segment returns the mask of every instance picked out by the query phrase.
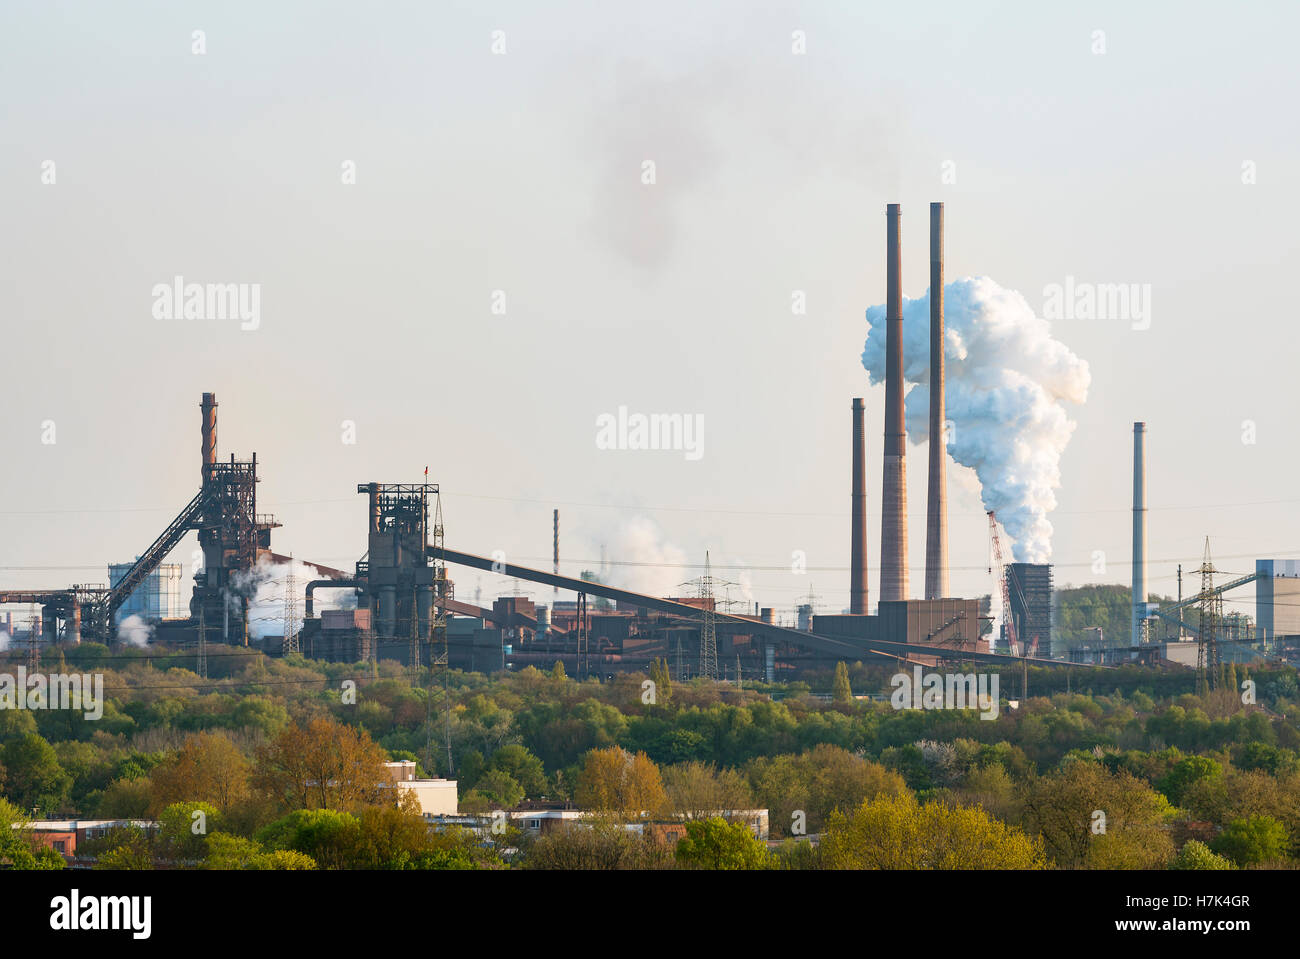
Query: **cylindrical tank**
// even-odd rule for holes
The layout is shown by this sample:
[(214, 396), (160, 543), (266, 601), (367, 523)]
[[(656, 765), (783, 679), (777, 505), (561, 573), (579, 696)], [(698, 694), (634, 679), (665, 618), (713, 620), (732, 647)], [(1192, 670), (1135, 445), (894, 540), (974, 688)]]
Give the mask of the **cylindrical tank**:
[(418, 586), (416, 594), (418, 629), (418, 635), (423, 640), (429, 639), (430, 635), (431, 621), (433, 602), (433, 586)]

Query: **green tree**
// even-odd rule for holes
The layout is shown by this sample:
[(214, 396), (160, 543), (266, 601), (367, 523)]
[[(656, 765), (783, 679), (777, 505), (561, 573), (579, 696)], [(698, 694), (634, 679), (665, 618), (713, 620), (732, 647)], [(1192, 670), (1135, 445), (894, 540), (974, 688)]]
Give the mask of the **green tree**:
[(1211, 844), (1212, 850), (1242, 866), (1278, 861), (1284, 858), (1288, 847), (1288, 837), (1284, 825), (1272, 816), (1254, 815), (1244, 819), (1238, 819), (1230, 822)]
[(160, 813), (158, 844), (164, 855), (176, 861), (198, 863), (208, 855), (207, 839), (209, 834), (218, 830), (221, 823), (221, 811), (211, 804), (204, 802), (179, 802), (170, 805)]
[(845, 662), (841, 660), (836, 662), (832, 688), (832, 698), (835, 703), (844, 704), (854, 702), (847, 669)]
[(10, 739), (0, 751), (0, 758), (6, 773), (5, 792), (21, 808), (47, 815), (60, 809), (65, 801), (72, 783), (71, 778), (60, 765), (54, 747), (37, 733), (25, 733)]
[(1230, 860), (1213, 852), (1208, 846), (1197, 840), (1189, 840), (1183, 847), (1169, 868), (1176, 870), (1230, 870), (1235, 867)]
[(14, 804), (0, 797), (0, 867), (7, 866), (14, 869), (31, 870), (43, 870), (62, 869), (66, 864), (62, 856), (52, 849), (38, 846), (21, 809)]
[(489, 771), (498, 771), (506, 774), (523, 789), (523, 794), (532, 798), (539, 798), (545, 793), (547, 784), (546, 775), (542, 762), (525, 747), (518, 744), (510, 744), (497, 749), (487, 764)]
[(361, 841), (361, 824), (357, 816), (337, 810), (316, 809), (295, 811), (263, 828), (256, 837), (265, 847), (300, 852), (310, 857), (323, 869), (348, 869), (356, 861)]
[(1189, 756), (1175, 764), (1166, 776), (1159, 781), (1158, 787), (1170, 801), (1176, 805), (1182, 805), (1186, 792), (1192, 784), (1200, 780), (1217, 780), (1223, 777), (1223, 768), (1218, 762), (1208, 757), (1200, 756)]
[(769, 868), (770, 857), (765, 843), (755, 837), (749, 826), (742, 822), (729, 822), (720, 816), (686, 822), (686, 835), (677, 842), (674, 859), (681, 865), (691, 868), (718, 870), (751, 870)]

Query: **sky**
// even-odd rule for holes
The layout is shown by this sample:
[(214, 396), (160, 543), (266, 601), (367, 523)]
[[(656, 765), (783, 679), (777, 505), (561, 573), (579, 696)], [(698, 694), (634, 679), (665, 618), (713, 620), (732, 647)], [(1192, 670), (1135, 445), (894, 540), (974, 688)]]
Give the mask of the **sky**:
[[(1051, 334), (1089, 365), (1091, 385), (1062, 458), (1051, 545), (1058, 585), (1130, 581), (1132, 422), (1147, 422), (1151, 590), (1174, 593), (1176, 564), (1198, 565), (1206, 536), (1225, 573), (1252, 572), (1255, 557), (1300, 556), (1294, 429), (1295, 312), (1281, 286), (1296, 264), (1300, 126), (1293, 121), (1295, 4), (1091, 3), (1068, 10), (1038, 3), (401, 3), (8, 3), (0, 8), (0, 451), (0, 586), (43, 588), (105, 581), (105, 566), (140, 554), (197, 491), (200, 393), (218, 394), (220, 457), (259, 455), (259, 510), (276, 514), (275, 551), (346, 568), (365, 552), (365, 481), (440, 483), (448, 546), (549, 567), (552, 509), (560, 508), (562, 571), (575, 574), (608, 558), (610, 578), (628, 587), (680, 594), (708, 557), (733, 597), (774, 607), (782, 618), (810, 594), (821, 612), (848, 605), (850, 399), (866, 397), (870, 601), (879, 593), (879, 456), (884, 394), (861, 367), (867, 308), (885, 301), (885, 204), (901, 202), (904, 293), (920, 298), (928, 285), (926, 205), (945, 202), (947, 277), (988, 276), (1041, 312), (1052, 284), (1137, 284), (1151, 292), (1148, 319), (1055, 319)], [(949, 465), (952, 591), (969, 597), (989, 592), (987, 522), (973, 472)], [(621, 409), (703, 419), (700, 452), (602, 448), (596, 423)], [(258, 291), (257, 318), (160, 316), (158, 291), (176, 278)], [(909, 446), (911, 591), (923, 585), (926, 449)], [(496, 577), (454, 572), (460, 598), (508, 590)], [(1245, 589), (1226, 606), (1254, 612)]]

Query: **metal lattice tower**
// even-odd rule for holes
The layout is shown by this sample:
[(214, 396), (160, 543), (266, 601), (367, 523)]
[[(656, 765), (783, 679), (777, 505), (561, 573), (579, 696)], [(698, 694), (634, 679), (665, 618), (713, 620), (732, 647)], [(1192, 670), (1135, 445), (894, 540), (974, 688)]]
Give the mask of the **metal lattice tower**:
[(410, 610), (411, 609), (409, 637), (408, 668), (417, 675), (421, 665), (421, 656), (418, 625), (418, 590), (412, 589)]
[[(1021, 655), (1010, 603), (1010, 596), (995, 511), (988, 511), (991, 546), (991, 563), (990, 572), (995, 576), (996, 582), (995, 586), (1000, 589), (1003, 622), (1007, 637), (1008, 651), (1013, 657)], [(995, 642), (997, 637), (991, 637)]]
[(40, 635), (40, 620), (34, 614), (29, 617), (28, 622), (27, 662), (26, 667), (29, 674), (40, 671), (40, 655), (39, 651)]
[(297, 588), (292, 555), (291, 553), (285, 587), (285, 593), (283, 619), (283, 633), (282, 654), (286, 656), (292, 653), (300, 653), (300, 649), (297, 604)]
[(196, 671), (199, 676), (204, 679), (208, 678), (205, 614), (204, 607), (200, 606), (199, 612), (198, 635), (198, 647)]
[(716, 631), (716, 618), (714, 608), (714, 582), (711, 572), (710, 556), (706, 550), (706, 562), (703, 576), (699, 579), (699, 589), (698, 596), (702, 601), (702, 618), (700, 652), (700, 674), (711, 680), (718, 679), (718, 661)]
[(1198, 628), (1198, 653), (1197, 658), (1198, 688), (1218, 689), (1221, 668), (1220, 655), (1216, 637), (1216, 629), (1222, 617), (1222, 593), (1214, 591), (1213, 574), (1218, 571), (1212, 565), (1209, 542), (1207, 537), (1201, 566), (1198, 571), (1201, 575), (1201, 590), (1198, 602), (1199, 619)]

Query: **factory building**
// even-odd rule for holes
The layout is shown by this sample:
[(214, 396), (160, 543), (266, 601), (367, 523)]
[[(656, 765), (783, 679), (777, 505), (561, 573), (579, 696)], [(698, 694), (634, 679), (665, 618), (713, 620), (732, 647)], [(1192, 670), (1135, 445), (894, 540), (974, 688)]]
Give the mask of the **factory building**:
[(1052, 658), (1053, 567), (1049, 564), (1012, 563), (1005, 566), (1010, 608), (1007, 614), (1013, 620), (1016, 636), (1022, 647), (1022, 655), (1041, 658)]
[(1287, 637), (1300, 637), (1300, 559), (1263, 559), (1256, 561), (1256, 634), (1258, 639), (1272, 641)]

